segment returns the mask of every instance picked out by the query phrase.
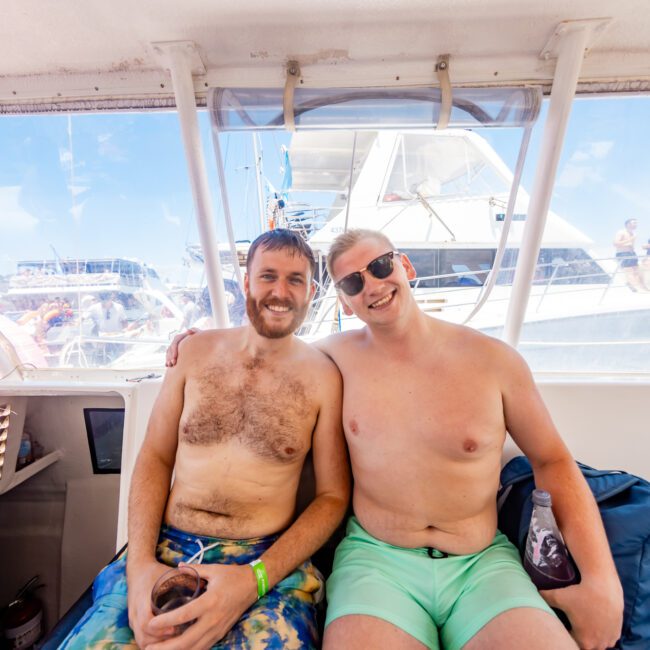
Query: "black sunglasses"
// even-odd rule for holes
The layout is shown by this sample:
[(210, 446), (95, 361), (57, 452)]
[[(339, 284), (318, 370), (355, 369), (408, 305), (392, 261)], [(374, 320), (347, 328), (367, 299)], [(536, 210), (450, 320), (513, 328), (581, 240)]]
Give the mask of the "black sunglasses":
[(335, 288), (342, 291), (349, 296), (354, 296), (361, 292), (365, 283), (363, 272), (368, 271), (371, 275), (377, 279), (384, 279), (390, 275), (394, 268), (393, 258), (400, 253), (396, 251), (391, 251), (374, 259), (363, 268), (347, 275), (335, 284)]

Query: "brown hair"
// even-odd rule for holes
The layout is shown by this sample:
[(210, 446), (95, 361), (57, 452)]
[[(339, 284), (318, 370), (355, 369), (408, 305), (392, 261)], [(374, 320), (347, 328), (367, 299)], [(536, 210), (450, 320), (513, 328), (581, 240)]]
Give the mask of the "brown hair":
[(367, 239), (374, 239), (385, 244), (392, 250), (394, 247), (388, 237), (381, 232), (368, 229), (351, 229), (336, 237), (330, 248), (327, 258), (327, 269), (330, 276), (333, 277), (332, 270), (335, 262), (339, 257), (361, 241)]
[(311, 248), (303, 238), (295, 232), (288, 229), (275, 229), (263, 233), (255, 239), (249, 248), (246, 263), (247, 271), (250, 271), (250, 267), (257, 248), (261, 247), (266, 250), (285, 250), (303, 257), (309, 262), (312, 280), (316, 272), (316, 262), (314, 254)]

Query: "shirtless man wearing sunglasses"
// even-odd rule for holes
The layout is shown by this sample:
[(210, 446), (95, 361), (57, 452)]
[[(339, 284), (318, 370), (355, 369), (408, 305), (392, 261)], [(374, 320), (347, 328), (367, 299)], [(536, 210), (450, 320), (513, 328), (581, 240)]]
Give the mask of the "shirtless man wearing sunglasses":
[[(367, 648), (528, 649), (599, 648), (612, 646), (620, 634), (623, 606), (622, 591), (594, 499), (545, 409), (526, 364), (511, 347), (468, 328), (429, 317), (418, 308), (408, 284), (417, 275), (407, 256), (399, 253), (383, 234), (358, 229), (337, 237), (330, 250), (327, 264), (346, 314), (356, 314), (367, 327), (330, 337), (316, 344), (337, 363), (344, 380), (343, 422), (354, 474), (354, 515), (348, 523), (347, 535), (336, 551), (334, 568), (327, 585), (328, 608), (324, 644), (326, 650)], [(506, 429), (533, 464), (537, 486), (552, 493), (556, 516), (582, 577), (581, 584), (539, 594), (523, 570), (517, 551), (497, 530), (496, 496)], [(574, 642), (546, 603), (564, 610), (572, 623)]]

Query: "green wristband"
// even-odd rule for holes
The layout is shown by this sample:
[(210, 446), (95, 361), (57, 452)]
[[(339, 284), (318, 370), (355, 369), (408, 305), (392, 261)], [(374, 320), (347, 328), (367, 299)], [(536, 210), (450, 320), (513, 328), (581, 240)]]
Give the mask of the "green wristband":
[(269, 590), (269, 584), (267, 572), (264, 564), (261, 560), (257, 559), (249, 563), (254, 573), (257, 582), (258, 600), (264, 596)]

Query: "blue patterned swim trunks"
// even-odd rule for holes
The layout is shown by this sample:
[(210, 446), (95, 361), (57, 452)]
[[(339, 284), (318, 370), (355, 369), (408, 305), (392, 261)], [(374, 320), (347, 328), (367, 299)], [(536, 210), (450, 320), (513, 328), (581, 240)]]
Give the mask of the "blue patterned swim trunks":
[[(310, 650), (318, 647), (315, 601), (316, 592), (322, 591), (322, 582), (311, 562), (307, 561), (290, 574), (250, 608), (226, 636), (212, 648), (222, 650)], [(120, 557), (103, 569), (93, 583), (93, 604), (75, 626), (59, 648), (67, 650), (92, 650), (137, 649), (128, 621), (126, 567), (126, 551)], [(277, 535), (261, 538), (238, 540), (220, 539), (191, 534), (168, 526), (162, 526), (156, 552), (157, 560), (172, 567), (187, 561), (204, 548), (202, 564), (246, 564), (259, 557), (277, 539)]]

